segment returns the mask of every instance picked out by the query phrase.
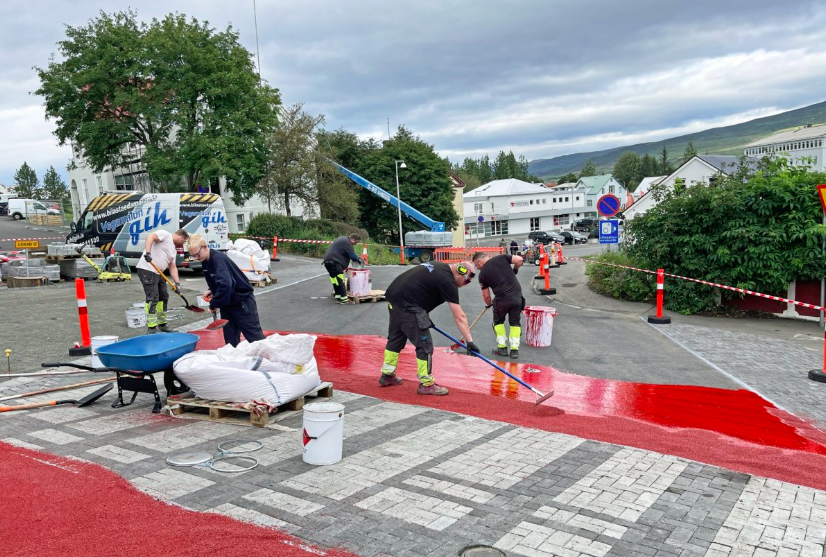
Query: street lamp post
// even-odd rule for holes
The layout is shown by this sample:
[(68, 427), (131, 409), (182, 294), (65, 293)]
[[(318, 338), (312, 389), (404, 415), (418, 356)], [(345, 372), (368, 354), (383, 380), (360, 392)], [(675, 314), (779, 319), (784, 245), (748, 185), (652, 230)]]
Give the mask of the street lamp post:
[(402, 224), (401, 204), (399, 184), (399, 168), (405, 169), (407, 166), (403, 160), (396, 160), (395, 163), (396, 176), (397, 202), (399, 225), (400, 251), (400, 260), (402, 265), (406, 264), (405, 261), (405, 255), (404, 238)]

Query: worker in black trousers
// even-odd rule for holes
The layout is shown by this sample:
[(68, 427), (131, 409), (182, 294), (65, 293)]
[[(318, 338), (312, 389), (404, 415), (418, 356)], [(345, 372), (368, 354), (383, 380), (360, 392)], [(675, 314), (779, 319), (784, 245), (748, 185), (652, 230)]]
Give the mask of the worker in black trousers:
[[(508, 342), (510, 346), (510, 357), (517, 360), (521, 335), (521, 313), (525, 306), (525, 302), (520, 284), (516, 277), (519, 269), (523, 263), (523, 258), (516, 255), (497, 255), (491, 258), (483, 252), (478, 252), (473, 255), (473, 263), (479, 270), (479, 282), (486, 307), (494, 307), (493, 326), (497, 342), (497, 348), (493, 351), (494, 355), (508, 357)], [(509, 329), (507, 337), (504, 323), (507, 316), (509, 324)], [(490, 290), (492, 290), (495, 298), (491, 299)]]
[(188, 251), (192, 258), (201, 262), (204, 275), (209, 288), (202, 297), (210, 302), (210, 310), (214, 313), (220, 309), (222, 318), (227, 320), (227, 324), (222, 329), (225, 342), (235, 347), (240, 343), (242, 333), (247, 341), (251, 343), (265, 338), (260, 323), (252, 286), (244, 274), (229, 258), (225, 253), (207, 247), (206, 241), (199, 233), (189, 236)]
[(469, 351), (479, 352), (478, 347), (473, 343), (466, 316), (459, 304), (458, 288), (469, 284), (475, 275), (475, 269), (470, 262), (448, 265), (441, 262), (428, 262), (408, 270), (392, 281), (385, 294), (389, 312), (389, 327), (379, 385), (385, 387), (400, 385), (403, 381), (395, 373), (401, 351), (409, 340), (415, 348), (419, 385), (417, 393), (421, 395), (448, 395), (448, 389), (435, 383), (432, 373), (432, 357), (434, 350), (431, 334), (429, 312), (446, 301), (459, 331), (465, 340)]
[(345, 288), (345, 278), (344, 271), (349, 265), (351, 261), (363, 265), (364, 261), (361, 257), (356, 255), (353, 246), (360, 241), (359, 235), (354, 233), (347, 236), (342, 236), (333, 241), (331, 245), (325, 253), (323, 257), (323, 264), (328, 272), (334, 289), (336, 301), (341, 304), (347, 303), (349, 300)]

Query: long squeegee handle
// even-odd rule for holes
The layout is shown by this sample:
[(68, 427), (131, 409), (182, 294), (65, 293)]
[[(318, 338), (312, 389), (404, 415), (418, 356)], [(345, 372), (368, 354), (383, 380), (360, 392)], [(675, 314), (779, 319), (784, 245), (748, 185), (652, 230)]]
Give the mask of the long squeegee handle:
[(545, 396), (534, 387), (510, 373), (481, 354), (475, 351), (470, 350), (465, 343), (456, 339), (444, 331), (440, 330), (434, 323), (430, 326), (435, 330), (465, 349), (474, 356), (478, 357), (503, 373), (540, 396)]

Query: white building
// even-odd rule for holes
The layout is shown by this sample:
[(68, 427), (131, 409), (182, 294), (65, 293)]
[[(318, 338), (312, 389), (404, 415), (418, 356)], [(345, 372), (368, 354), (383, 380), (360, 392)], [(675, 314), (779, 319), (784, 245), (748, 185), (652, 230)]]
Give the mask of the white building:
[[(719, 176), (725, 176), (738, 166), (740, 157), (734, 156), (702, 155), (696, 155), (684, 163), (671, 174), (649, 184), (649, 188), (653, 186), (663, 186), (669, 190), (673, 189), (675, 183), (679, 178), (686, 187), (700, 184), (708, 185)], [(632, 219), (646, 212), (659, 202), (649, 189), (630, 206), (624, 212), (625, 219)]]
[(613, 194), (620, 200), (620, 206), (621, 210), (625, 206), (627, 197), (627, 191), (625, 187), (610, 174), (585, 177), (580, 178), (575, 187), (585, 191), (585, 217), (597, 217), (598, 215), (596, 208), (597, 202), (602, 195)]
[[(70, 191), (73, 214), (78, 217), (94, 198), (106, 191), (120, 191), (131, 190), (153, 192), (154, 187), (141, 163), (95, 174), (73, 148), (73, 159), (77, 168), (69, 170)], [(250, 219), (256, 214), (270, 212), (266, 201), (259, 196), (255, 195), (242, 205), (235, 204), (232, 200), (232, 194), (226, 187), (225, 179), (221, 178), (217, 183), (213, 183), (205, 193), (219, 193), (223, 201), (230, 233), (241, 233), (245, 231)], [(291, 208), (294, 216), (303, 217), (304, 213), (303, 207), (299, 205)], [(136, 160), (140, 159), (141, 151), (132, 151)]]
[(823, 171), (826, 157), (826, 124), (809, 124), (791, 131), (780, 132), (751, 143), (745, 147), (744, 152), (746, 156), (759, 157), (775, 154), (774, 155), (785, 158), (793, 165), (809, 165), (813, 171)]
[(526, 237), (530, 231), (544, 231), (569, 229), (574, 219), (595, 215), (595, 209), (587, 209), (586, 202), (590, 198), (586, 185), (578, 183), (563, 187), (546, 188), (542, 185), (529, 183), (516, 179), (506, 179), (489, 182), (463, 195), (464, 207), (465, 238), (500, 236)]

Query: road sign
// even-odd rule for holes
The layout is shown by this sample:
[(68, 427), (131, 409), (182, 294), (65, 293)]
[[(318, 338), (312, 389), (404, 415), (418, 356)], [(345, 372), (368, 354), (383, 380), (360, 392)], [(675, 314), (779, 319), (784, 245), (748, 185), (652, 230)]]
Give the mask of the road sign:
[(616, 219), (611, 219), (609, 220), (599, 220), (599, 240), (600, 244), (619, 244), (619, 221)]
[(478, 222), (482, 223), (483, 221), (484, 223), (484, 216), (480, 215), (479, 217), (478, 215)]
[(825, 214), (826, 212), (826, 184), (822, 184), (817, 186), (818, 192), (824, 211)]
[(601, 216), (610, 217), (615, 215), (619, 212), (621, 204), (619, 198), (612, 194), (606, 194), (599, 198), (597, 202), (597, 211)]
[(40, 247), (40, 242), (37, 240), (19, 240), (15, 242), (15, 249), (36, 249)]

